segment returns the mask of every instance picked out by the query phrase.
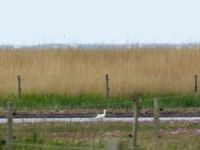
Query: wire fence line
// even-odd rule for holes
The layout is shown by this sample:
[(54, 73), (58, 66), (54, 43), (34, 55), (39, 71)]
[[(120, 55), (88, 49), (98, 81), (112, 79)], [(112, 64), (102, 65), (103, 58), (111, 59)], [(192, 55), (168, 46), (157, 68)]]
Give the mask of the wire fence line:
[[(47, 148), (49, 147), (53, 149), (66, 149), (70, 149), (70, 146), (56, 146), (55, 142), (55, 147), (50, 145), (45, 145), (45, 143), (42, 147), (41, 144), (35, 143), (34, 144), (34, 140), (42, 140), (46, 139), (50, 137), (55, 137), (59, 136), (67, 138), (71, 140), (73, 144), (77, 142), (76, 140), (83, 137), (84, 136), (90, 137), (90, 142), (91, 142), (95, 139), (101, 139), (105, 134), (108, 130), (105, 123), (97, 121), (98, 122), (87, 122), (84, 124), (80, 124), (81, 120), (76, 121), (78, 122), (73, 123), (72, 120), (66, 124), (61, 125), (61, 124), (55, 121), (51, 123), (47, 123), (44, 118), (42, 124), (35, 124), (35, 122), (29, 123), (25, 122), (22, 122), (22, 126), (18, 125), (13, 125), (13, 132), (17, 137), (18, 138), (25, 138), (25, 144), (16, 142), (14, 143), (10, 143), (14, 146), (29, 147), (38, 147)], [(133, 106), (133, 101), (129, 101), (131, 102), (116, 102), (112, 104), (124, 104)], [(84, 146), (75, 146), (74, 149), (80, 149), (78, 148), (84, 149), (84, 148), (88, 149), (88, 147)], [(175, 96), (170, 96), (172, 97), (163, 97), (158, 100), (164, 100), (172, 98), (176, 97)], [(15, 110), (22, 109), (22, 107), (18, 107), (14, 106), (15, 107), (12, 107), (11, 111)], [(92, 146), (91, 150), (96, 149), (98, 149), (98, 144), (93, 146)], [(176, 96), (177, 99), (178, 98), (184, 97), (186, 95), (182, 95), (180, 96)], [(29, 130), (33, 130), (34, 131), (30, 135), (26, 134), (31, 131)], [(44, 107), (47, 108), (53, 108), (59, 109), (61, 108), (54, 107)], [(141, 102), (141, 98), (137, 98), (138, 102)], [(45, 113), (50, 114), (53, 112), (49, 111), (51, 112), (47, 112)], [(81, 108), (78, 108), (82, 110), (85, 108), (85, 107)], [(100, 109), (95, 107), (92, 109), (98, 109), (96, 110)], [(127, 107), (122, 107), (124, 108), (122, 109), (127, 109)], [(19, 134), (17, 130), (21, 130)], [(109, 107), (105, 107), (106, 110)], [(101, 105), (104, 106), (109, 106), (107, 105)], [(131, 107), (129, 106), (128, 106), (129, 109)], [(62, 108), (66, 108), (67, 109), (66, 107), (62, 107)], [(8, 111), (6, 108), (4, 109)], [(41, 133), (41, 131), (43, 132), (45, 133)], [(42, 113), (41, 111), (39, 114)], [(73, 149), (72, 146), (71, 149)]]
[[(130, 101), (118, 101), (110, 102), (106, 104), (95, 104), (97, 105), (88, 104), (80, 105), (76, 108), (65, 106), (46, 106), (28, 107), (24, 107), (20, 106), (12, 105), (12, 109), (14, 113), (14, 118), (16, 114), (19, 117), (39, 117), (43, 118), (47, 117), (49, 118), (56, 117), (60, 118), (67, 117), (75, 117), (79, 115), (82, 117), (86, 116), (89, 117), (93, 117), (98, 113), (102, 111), (105, 109), (109, 112), (109, 116), (113, 116), (115, 114), (120, 115), (118, 114), (125, 115), (126, 117), (127, 114), (132, 116), (133, 100), (128, 100)], [(187, 97), (187, 95), (182, 95), (178, 96), (175, 96), (159, 97), (159, 100), (165, 102), (163, 101), (175, 98), (177, 98), (174, 100), (178, 101), (182, 98)], [(139, 102), (139, 106), (141, 110), (144, 106), (142, 104), (144, 100), (147, 101), (151, 101), (152, 105), (155, 98), (150, 98), (146, 99), (144, 98), (140, 98)], [(6, 117), (7, 108), (6, 107), (2, 107), (1, 106), (0, 111), (1, 112), (0, 117)], [(195, 94), (192, 98), (196, 98)], [(164, 107), (164, 103), (162, 103), (162, 107)]]
[[(110, 84), (110, 80), (111, 76), (110, 78), (109, 74), (104, 74), (103, 76), (102, 74), (102, 78), (104, 75), (104, 81), (103, 79), (104, 85), (104, 87), (101, 87), (104, 89), (102, 94), (103, 94), (105, 99), (109, 99), (111, 95), (110, 90), (111, 92), (112, 88)], [(191, 88), (192, 88), (190, 92), (192, 91), (195, 95), (198, 95), (198, 76), (199, 75), (195, 74), (192, 77), (192, 82), (191, 86), (192, 84)], [(22, 88), (23, 90), (22, 85), (23, 87), (21, 80), (22, 82), (22, 78), (21, 75), (17, 75), (17, 95), (18, 99), (21, 99), (22, 91), (23, 93)]]
[[(49, 114), (58, 113), (56, 114), (67, 113), (72, 114), (75, 112), (76, 112), (81, 115), (81, 114), (90, 113), (96, 113), (101, 111), (104, 109), (110, 110), (110, 112), (117, 110), (123, 110), (124, 112), (125, 113), (130, 112), (128, 113), (132, 113), (132, 109), (133, 101), (132, 100), (128, 101), (118, 101), (110, 102), (103, 104), (82, 104), (75, 107), (67, 106), (34, 106), (30, 107), (24, 106), (18, 106), (14, 104), (12, 105), (12, 109), (14, 112), (14, 116), (17, 112), (24, 113), (24, 116), (26, 116), (26, 114), (34, 113), (34, 112), (38, 114), (38, 115), (43, 114)], [(159, 100), (163, 101), (172, 99), (176, 98), (175, 101), (182, 100), (178, 98), (183, 98), (189, 96), (187, 95), (181, 95), (179, 96), (174, 96), (160, 97), (156, 97), (160, 99)], [(144, 102), (142, 101), (151, 101), (152, 105), (155, 98), (140, 98), (139, 103), (140, 103), (140, 107), (143, 107), (142, 103)], [(4, 118), (7, 111), (7, 108), (5, 107), (0, 107), (0, 114), (1, 112), (0, 118), (4, 113)], [(196, 98), (195, 94), (192, 98)]]
[[(70, 121), (65, 123), (54, 120), (51, 123), (47, 122), (45, 118), (41, 118), (43, 122), (35, 122), (35, 121), (26, 123), (26, 120), (21, 120), (20, 124), (16, 124), (14, 121), (15, 117), (15, 113), (18, 113), (18, 107), (13, 107), (9, 104), (7, 110), (5, 108), (8, 120), (13, 120), (11, 121), (7, 121), (7, 124), (5, 124), (5, 128), (7, 131), (7, 133), (12, 133), (8, 139), (12, 140), (10, 142), (8, 141), (7, 146), (11, 147), (15, 147), (16, 150), (23, 148), (31, 147), (37, 149), (37, 148), (48, 149), (61, 149), (78, 150), (82, 150), (86, 149), (90, 150), (102, 150), (100, 149), (107, 150), (104, 143), (103, 149), (101, 145), (100, 147), (102, 141), (101, 138), (107, 136), (105, 130), (110, 129), (109, 124), (106, 124), (100, 120), (98, 121), (90, 121), (83, 124), (81, 123), (81, 119), (75, 122), (71, 119)], [(44, 142), (46, 139), (50, 144), (52, 141), (52, 145), (38, 144)], [(56, 146), (60, 143), (55, 142), (55, 140), (61, 141), (61, 146)], [(84, 144), (82, 143), (84, 139), (90, 139)], [(52, 113), (51, 111), (49, 112), (45, 112), (47, 115)], [(40, 116), (43, 112), (39, 112)], [(9, 148), (8, 148), (8, 150), (14, 150)], [(15, 136), (14, 140), (12, 135)], [(74, 146), (68, 146), (70, 145), (76, 145)], [(92, 142), (96, 140), (97, 142)], [(23, 141), (22, 143), (19, 141)], [(82, 144), (79, 146), (81, 142)], [(86, 146), (89, 144), (90, 146)], [(10, 128), (7, 127), (10, 126)], [(6, 135), (9, 136), (9, 134)], [(7, 114), (12, 114), (10, 115)], [(25, 116), (26, 118), (26, 113)]]

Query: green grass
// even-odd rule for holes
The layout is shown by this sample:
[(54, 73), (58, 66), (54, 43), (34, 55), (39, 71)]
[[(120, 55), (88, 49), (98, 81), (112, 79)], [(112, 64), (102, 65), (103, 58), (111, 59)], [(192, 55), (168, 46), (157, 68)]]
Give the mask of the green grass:
[[(52, 94), (48, 94), (50, 95), (44, 94), (37, 95), (31, 94), (23, 94), (20, 100), (14, 95), (4, 96), (0, 97), (0, 107), (5, 107), (8, 101), (10, 101), (17, 107), (38, 108), (44, 107), (73, 108), (103, 108), (107, 107), (112, 108), (132, 108), (132, 96), (112, 97), (108, 100), (104, 98), (104, 97), (100, 95), (90, 94), (83, 94), (75, 96), (70, 96), (63, 94), (64, 95)], [(184, 96), (180, 97), (172, 96), (174, 95), (164, 96), (162, 94), (161, 99), (161, 106), (167, 108), (181, 108), (196, 107), (200, 107), (200, 96), (196, 97), (193, 95)], [(155, 96), (153, 95), (144, 95), (143, 97), (142, 95), (142, 99), (140, 102), (142, 108), (152, 108), (153, 106), (153, 100)]]
[(131, 102), (128, 97), (114, 97), (107, 100), (103, 97), (99, 95), (87, 94), (83, 94), (76, 96), (60, 95), (56, 94), (44, 95), (46, 94), (36, 95), (31, 95), (27, 94), (22, 96), (20, 100), (14, 95), (12, 95), (0, 98), (0, 106), (5, 107), (8, 101), (11, 101), (17, 107), (28, 107), (32, 108), (41, 107), (56, 107), (63, 108), (61, 107), (76, 108), (82, 107), (89, 108), (103, 108), (106, 106), (110, 106), (114, 108), (120, 107), (120, 106), (125, 104), (123, 103), (131, 103)]
[[(158, 97), (160, 97), (161, 102), (159, 103), (161, 103), (161, 107), (170, 108), (182, 108), (195, 107), (199, 107), (200, 105), (200, 96), (197, 97), (193, 95), (185, 95), (181, 96), (177, 95), (168, 95), (166, 96), (155, 96)], [(152, 108), (153, 106), (153, 100), (155, 97), (151, 96), (145, 96), (141, 99), (143, 99), (141, 103), (142, 107), (145, 108)]]

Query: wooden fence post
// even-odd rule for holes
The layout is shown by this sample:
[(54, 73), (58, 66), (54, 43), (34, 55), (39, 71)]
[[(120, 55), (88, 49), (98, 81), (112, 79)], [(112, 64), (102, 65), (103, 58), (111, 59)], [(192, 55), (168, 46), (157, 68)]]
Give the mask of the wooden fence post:
[(21, 99), (21, 78), (19, 74), (17, 77), (17, 82), (18, 92), (17, 90), (18, 94), (18, 98)]
[(133, 150), (137, 150), (137, 141), (138, 127), (138, 121), (139, 107), (139, 97), (134, 97), (133, 102), (133, 117), (134, 115), (133, 122), (133, 129), (132, 133), (133, 143), (132, 148)]
[(12, 150), (12, 130), (13, 118), (13, 114), (12, 105), (9, 101), (7, 104), (7, 150)]
[(196, 74), (194, 77), (194, 89), (195, 95), (198, 95), (198, 76)]
[(154, 101), (154, 114), (153, 129), (153, 150), (158, 150), (158, 148), (159, 150), (158, 145), (160, 134), (160, 118), (159, 120), (160, 114), (160, 100), (159, 98), (155, 98)]
[(105, 95), (106, 99), (108, 99), (110, 95), (110, 92), (109, 94), (110, 91), (109, 82), (110, 78), (109, 80), (109, 75), (107, 73), (105, 76)]

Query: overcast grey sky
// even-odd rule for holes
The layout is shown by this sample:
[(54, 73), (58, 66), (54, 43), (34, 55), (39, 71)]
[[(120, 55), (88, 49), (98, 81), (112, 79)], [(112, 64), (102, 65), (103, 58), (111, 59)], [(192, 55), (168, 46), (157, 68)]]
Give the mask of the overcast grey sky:
[(50, 43), (112, 43), (140, 42), (141, 43), (170, 43), (193, 42), (200, 42), (200, 0), (0, 0), (0, 44), (4, 44), (8, 43), (13, 44), (27, 44)]

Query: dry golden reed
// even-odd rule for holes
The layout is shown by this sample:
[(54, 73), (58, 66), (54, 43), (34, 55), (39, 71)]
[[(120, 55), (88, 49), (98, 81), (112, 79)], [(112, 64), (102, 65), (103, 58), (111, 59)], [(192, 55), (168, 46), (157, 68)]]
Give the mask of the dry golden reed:
[(159, 50), (153, 49), (109, 50), (72, 50), (68, 49), (64, 50), (55, 50), (51, 49), (47, 50), (37, 50), (24, 49), (20, 50), (0, 50), (0, 93), (3, 94), (16, 93), (17, 89), (17, 75), (21, 75), (22, 81), (22, 91), (25, 93), (66, 93), (70, 95), (74, 95), (84, 93), (88, 93), (103, 94), (104, 90), (104, 76), (107, 72), (110, 77), (110, 81), (111, 95), (115, 96), (120, 95), (129, 95), (137, 92), (146, 93), (165, 93), (188, 92), (193, 92), (194, 76), (196, 74), (200, 74), (200, 50), (196, 49), (165, 49)]

